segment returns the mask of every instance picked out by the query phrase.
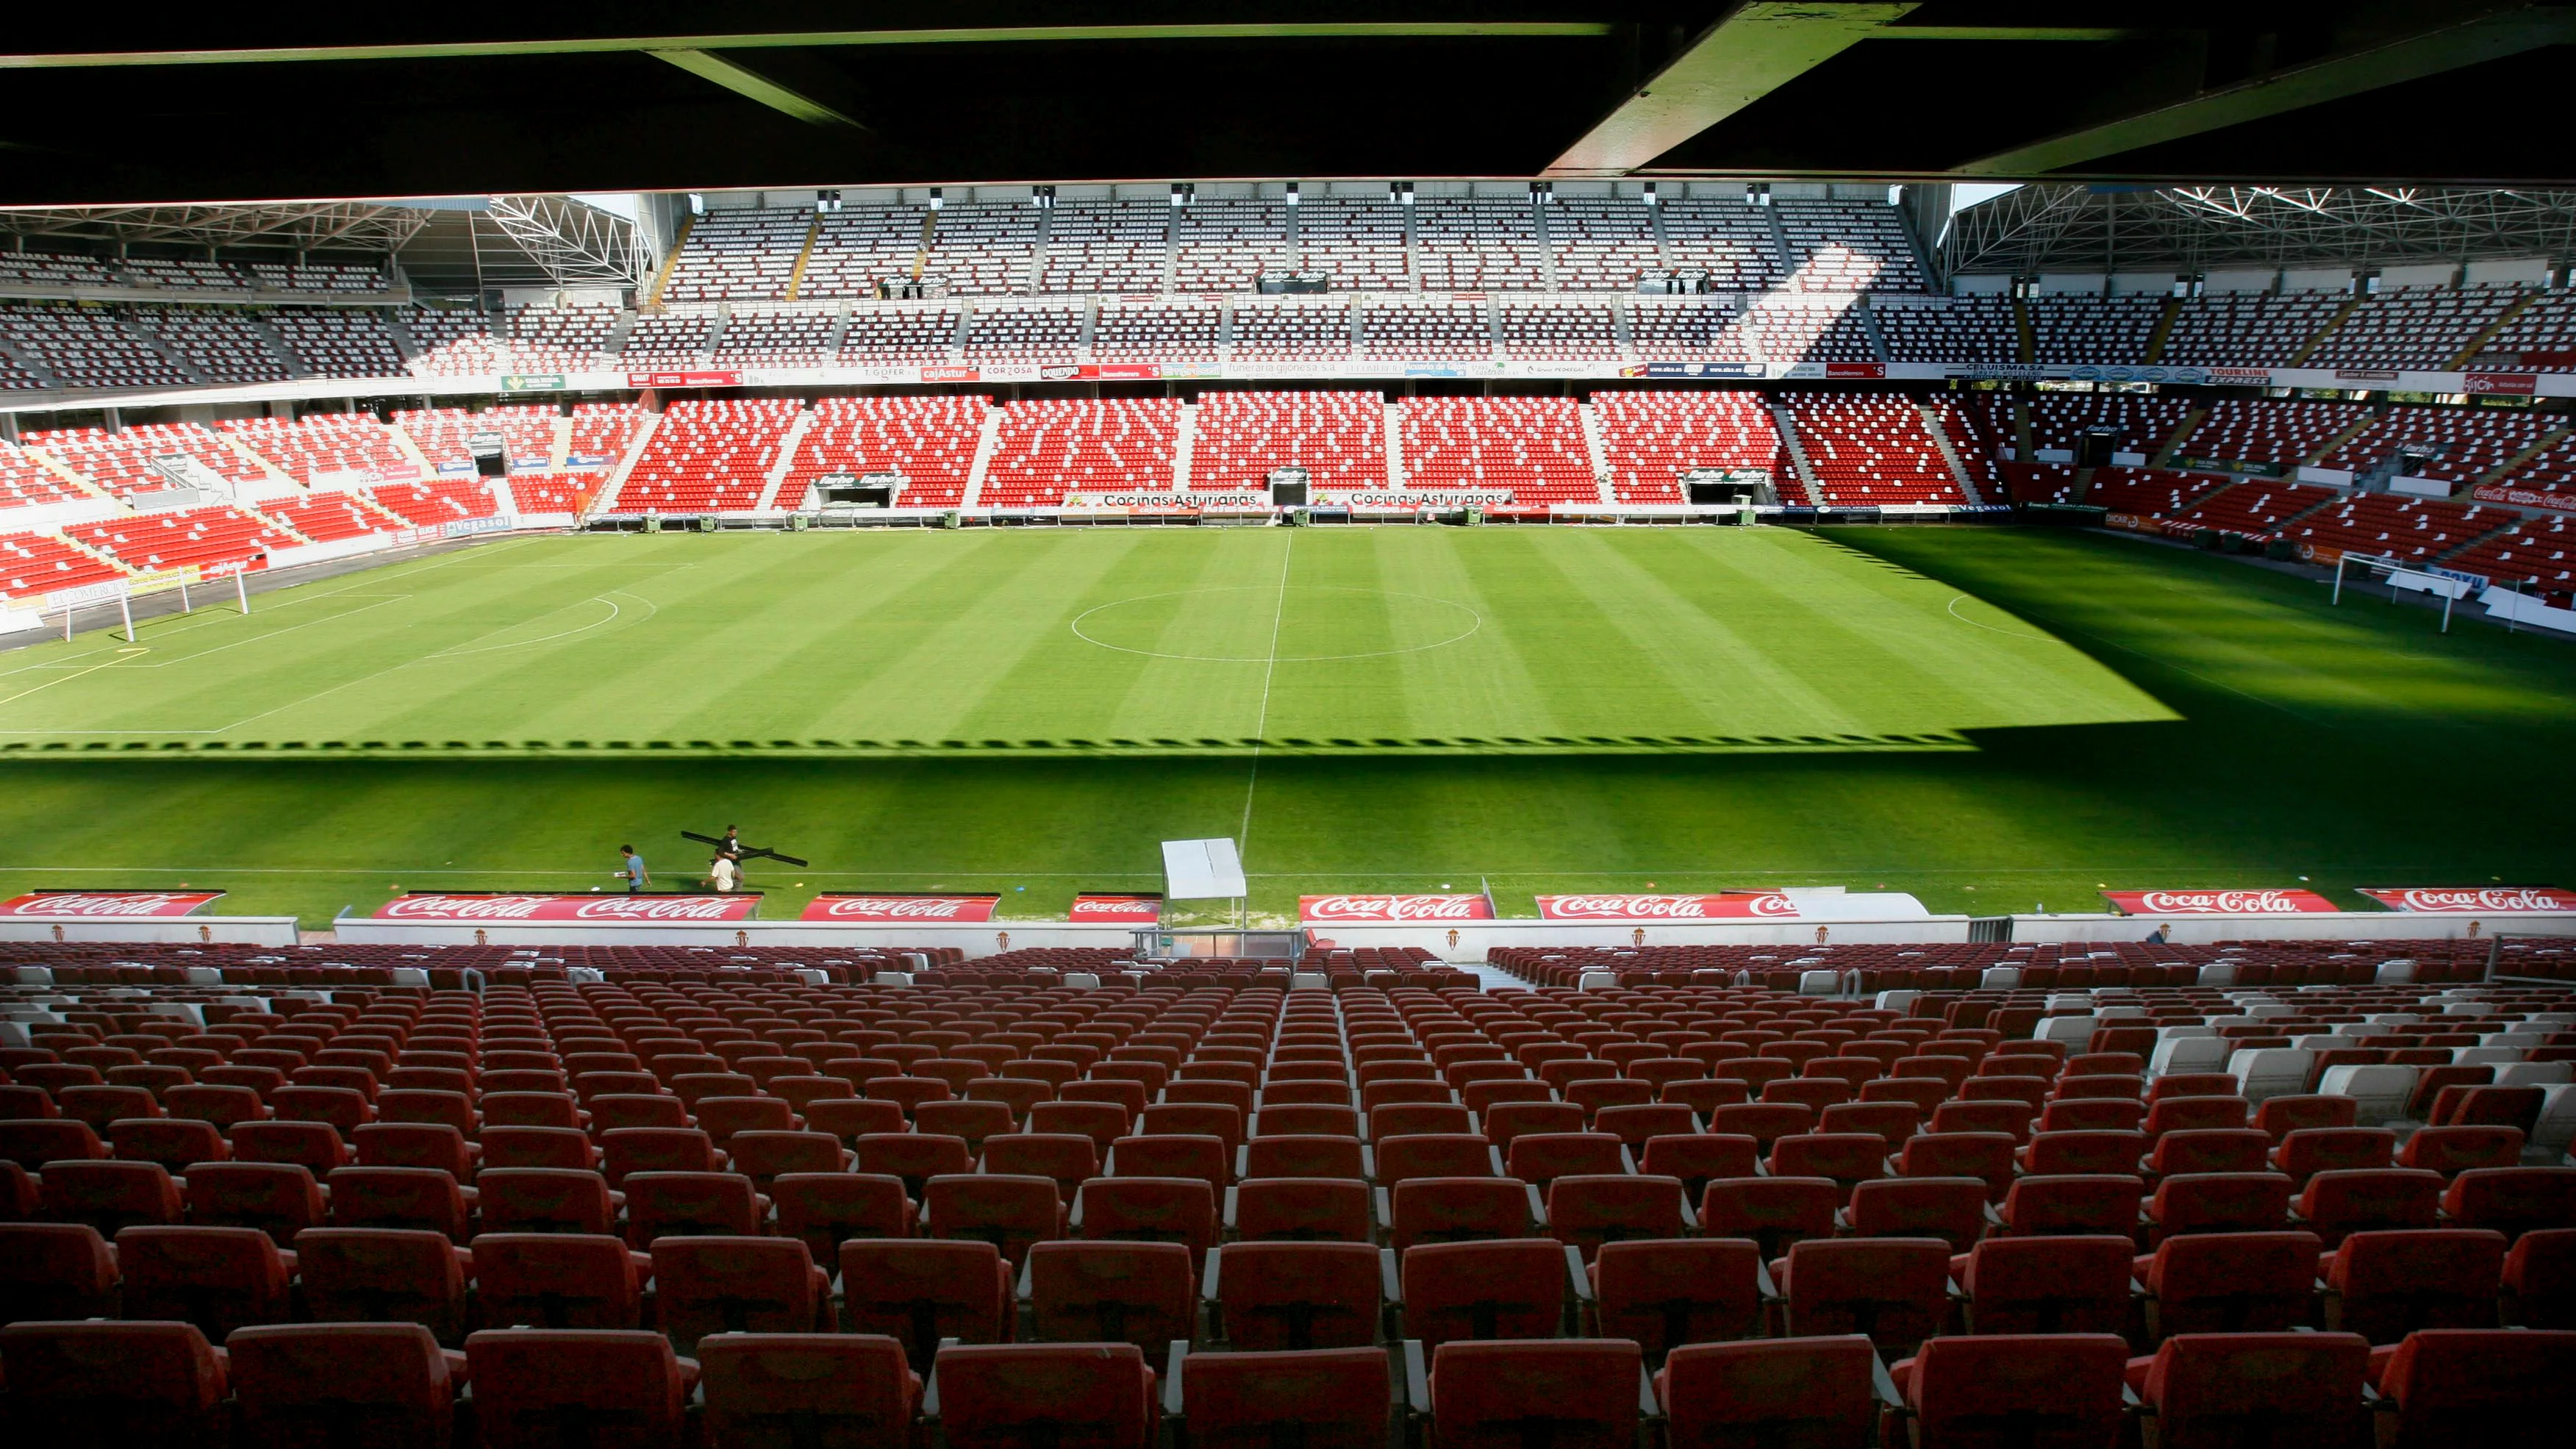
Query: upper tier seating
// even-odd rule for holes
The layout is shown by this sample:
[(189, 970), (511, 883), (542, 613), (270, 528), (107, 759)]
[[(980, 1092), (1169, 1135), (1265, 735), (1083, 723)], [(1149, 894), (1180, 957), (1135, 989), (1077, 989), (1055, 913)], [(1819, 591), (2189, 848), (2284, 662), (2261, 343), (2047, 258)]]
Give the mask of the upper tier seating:
[(800, 439), (778, 497), (784, 506), (797, 506), (809, 486), (823, 473), (896, 472), (907, 480), (895, 502), (898, 507), (954, 507), (962, 502), (991, 400), (981, 395), (826, 397), (816, 402), (808, 429)]
[(1760, 360), (1742, 315), (1731, 305), (1716, 298), (1664, 299), (1641, 297), (1633, 301), (1631, 313), (1631, 345), (1639, 359), (1650, 361), (1756, 362)]
[(413, 305), (400, 310), (398, 321), (416, 348), (407, 368), (415, 376), (455, 376), (488, 375), (506, 371), (500, 349), (494, 338), (490, 318), (477, 308)]
[(2256, 293), (2214, 293), (2181, 301), (2157, 361), (2170, 365), (2275, 366), (2290, 364), (2351, 299), (2344, 293), (2296, 292), (2276, 295)]
[(183, 453), (239, 487), (263, 485), (269, 476), (223, 435), (194, 424), (133, 424), (113, 434), (92, 427), (27, 433), (24, 445), (41, 450), (117, 496), (156, 491), (172, 486), (170, 479), (153, 466), (153, 458)]
[(2240, 534), (2263, 541), (2283, 535), (2285, 526), (2300, 516), (2338, 498), (2336, 489), (2252, 478), (2206, 496), (2174, 516), (2181, 524)]
[(2366, 406), (2359, 403), (2228, 397), (2216, 401), (2175, 451), (2181, 456), (2274, 464), (2286, 470), (2307, 461), (2338, 434), (2367, 418)]
[(2476, 482), (2562, 423), (2562, 417), (2525, 408), (2471, 408), (2395, 405), (2321, 461), (2323, 466), (2363, 472), (2410, 447), (2431, 452), (2430, 460), (2399, 471), (2460, 484)]
[(2400, 366), (2446, 366), (2521, 299), (2519, 289), (2508, 287), (2467, 288), (2403, 288), (2364, 297), (2311, 354), (2307, 362), (2315, 367), (2392, 368)]
[(719, 366), (757, 368), (808, 368), (826, 365), (832, 354), (831, 341), (840, 319), (829, 311), (735, 308), (724, 322), (712, 346), (711, 361)]
[(1749, 335), (1753, 349), (1766, 360), (1781, 362), (1818, 361), (1875, 361), (1876, 355), (1853, 296), (1809, 297), (1792, 294), (1773, 294), (1756, 297), (1744, 314), (1740, 326)]
[(1170, 492), (1173, 487), (1181, 402), (1175, 398), (1051, 399), (1014, 402), (1004, 407), (980, 496), (984, 505), (1000, 507), (1055, 507), (1075, 492)]
[(1607, 197), (1562, 195), (1542, 209), (1558, 289), (1570, 291), (1632, 291), (1640, 274), (1661, 267), (1660, 251), (1654, 233), (1654, 215), (1637, 195)]
[(1296, 220), (1297, 252), (1302, 269), (1326, 272), (1333, 290), (1408, 290), (1412, 286), (1407, 254), (1404, 207), (1382, 195), (1369, 197), (1317, 196), (1304, 199)]
[(1289, 270), (1291, 253), (1287, 238), (1288, 208), (1281, 198), (1196, 198), (1175, 217), (1175, 265), (1173, 290), (1183, 294), (1210, 295), (1252, 292), (1262, 272)]
[(2431, 562), (2519, 518), (2506, 509), (2462, 507), (2444, 502), (2404, 498), (2382, 493), (2358, 493), (2308, 516), (2286, 530), (2286, 537), (2297, 544), (2420, 562)]
[(1175, 298), (1157, 301), (1103, 301), (1095, 315), (1091, 348), (1093, 357), (1101, 362), (1135, 361), (1214, 362), (1218, 358), (1223, 319), (1222, 304), (1210, 299)]
[(1784, 285), (1790, 270), (1775, 241), (1766, 209), (1749, 205), (1740, 199), (1695, 197), (1667, 200), (1660, 205), (1668, 261), (1674, 269), (1704, 273), (1708, 290), (1720, 292), (1760, 292)]
[(1600, 501), (1576, 404), (1571, 399), (1534, 397), (1415, 397), (1402, 403), (1400, 472), (1407, 489), (1454, 488), (1510, 494), (1513, 505), (1524, 508)]
[(1915, 404), (1908, 398), (1867, 394), (1790, 393), (1783, 396), (1815, 480), (1829, 505), (1965, 504), (1965, 498)]
[(2036, 362), (2045, 363), (2141, 364), (2170, 300), (2153, 294), (2098, 297), (2075, 295), (2042, 295), (2023, 299), (2032, 332)]
[(686, 368), (703, 365), (718, 319), (712, 310), (684, 313), (669, 313), (638, 317), (619, 352), (619, 362), (630, 368)]
[(1687, 468), (1757, 469), (1776, 481), (1788, 475), (1788, 466), (1771, 412), (1758, 393), (1749, 390), (1677, 391), (1618, 390), (1596, 393), (1592, 403), (1614, 498), (1623, 503), (1686, 503), (1677, 475)]
[(209, 383), (257, 383), (289, 380), (296, 371), (270, 342), (251, 312), (229, 308), (168, 307), (136, 309), (137, 326), (155, 339), (163, 350)]
[(188, 566), (206, 567), (252, 560), (273, 548), (293, 546), (305, 541), (258, 515), (223, 505), (82, 523), (65, 530), (66, 535), (86, 547), (111, 556), (137, 570), (173, 569)]
[(815, 218), (811, 209), (713, 209), (693, 218), (662, 289), (661, 300), (670, 302), (784, 298), (789, 278)]
[(513, 369), (522, 372), (573, 371), (597, 370), (612, 365), (605, 351), (620, 314), (617, 308), (600, 306), (521, 307), (509, 310), (507, 349)]
[(570, 432), (566, 466), (571, 469), (614, 467), (623, 458), (648, 417), (640, 403), (583, 402), (576, 405), (570, 417)]
[(1349, 300), (1332, 298), (1267, 298), (1238, 302), (1235, 307), (1231, 358), (1246, 362), (1346, 361), (1353, 353), (1353, 305)]
[(1422, 196), (1414, 207), (1415, 251), (1422, 289), (1431, 292), (1506, 291), (1540, 290), (1545, 284), (1544, 262), (1531, 198)]
[(134, 388), (187, 386), (193, 381), (184, 370), (157, 351), (148, 340), (109, 308), (62, 303), (0, 303), (0, 341), (65, 388)]
[(1543, 301), (1516, 299), (1498, 303), (1495, 314), (1503, 356), (1508, 359), (1560, 362), (1615, 361), (1621, 358), (1615, 314), (1609, 301)]
[(1024, 295), (1031, 291), (1033, 263), (1039, 232), (1039, 210), (1030, 204), (975, 203), (950, 206), (937, 213), (925, 278), (943, 284), (950, 293), (960, 295)]
[(2020, 350), (2011, 298), (1988, 296), (1893, 298), (1873, 302), (1872, 314), (1891, 361), (2013, 362), (2019, 359)]
[(371, 509), (361, 495), (337, 491), (314, 493), (306, 496), (271, 499), (257, 505), (258, 513), (277, 520), (304, 537), (321, 543), (386, 532), (398, 526), (397, 521), (378, 510)]
[[(2482, 356), (2507, 366), (2533, 366), (2552, 371), (2576, 370), (2576, 292), (2562, 287), (2526, 294), (2528, 301), (2480, 349)], [(2524, 354), (2540, 354), (2547, 360), (2527, 363)]]
[(1485, 306), (1479, 301), (1439, 298), (1399, 301), (1389, 298), (1374, 298), (1362, 303), (1359, 309), (1362, 357), (1373, 360), (1416, 359), (1455, 361), (1488, 361), (1494, 356), (1495, 342)]
[(1788, 287), (1800, 291), (1852, 291), (1921, 292), (1927, 284), (1897, 209), (1887, 203), (1783, 199), (1772, 208), (1790, 249)]
[(0, 282), (18, 286), (64, 288), (117, 286), (119, 282), (109, 263), (101, 259), (79, 254), (30, 250), (26, 251), (0, 251)]
[(962, 310), (956, 303), (871, 303), (853, 309), (841, 340), (838, 359), (841, 365), (913, 362), (946, 362), (957, 356), (957, 339)]
[(1202, 491), (1263, 490), (1271, 469), (1293, 465), (1309, 470), (1312, 490), (1379, 490), (1387, 487), (1385, 407), (1375, 392), (1299, 391), (1270, 392), (1230, 391), (1204, 393), (1197, 406), (1189, 488)]
[(988, 303), (977, 306), (968, 316), (962, 354), (968, 362), (1024, 363), (1071, 363), (1077, 356), (1083, 319), (1082, 307), (1063, 303)]
[(822, 214), (796, 295), (797, 299), (875, 298), (880, 287), (897, 288), (911, 279), (922, 248), (924, 223), (930, 214), (926, 206), (908, 204), (856, 207)]
[(1114, 201), (1068, 201), (1055, 206), (1048, 219), (1044, 262), (1039, 291), (1052, 294), (1151, 294), (1163, 291), (1174, 207), (1163, 201), (1118, 200)]
[(278, 418), (228, 419), (219, 424), (233, 438), (307, 487), (357, 482), (417, 478), (420, 466), (402, 451), (392, 432), (369, 413), (312, 413), (293, 423)]
[(403, 377), (408, 370), (383, 309), (284, 307), (269, 310), (266, 317), (296, 359), (311, 376), (342, 378)]
[(795, 399), (720, 398), (678, 401), (669, 406), (619, 490), (613, 511), (621, 513), (681, 513), (750, 510), (758, 504), (772, 469), (779, 464), (784, 437), (802, 409)]

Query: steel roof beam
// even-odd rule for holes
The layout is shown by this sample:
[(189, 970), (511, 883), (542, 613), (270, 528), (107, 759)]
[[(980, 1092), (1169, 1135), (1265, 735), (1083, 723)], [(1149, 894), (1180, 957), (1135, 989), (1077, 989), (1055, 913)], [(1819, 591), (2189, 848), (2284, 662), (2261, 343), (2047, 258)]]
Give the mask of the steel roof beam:
[(648, 52), (663, 61), (767, 107), (810, 124), (862, 129), (861, 122), (731, 59), (700, 49), (673, 49)]

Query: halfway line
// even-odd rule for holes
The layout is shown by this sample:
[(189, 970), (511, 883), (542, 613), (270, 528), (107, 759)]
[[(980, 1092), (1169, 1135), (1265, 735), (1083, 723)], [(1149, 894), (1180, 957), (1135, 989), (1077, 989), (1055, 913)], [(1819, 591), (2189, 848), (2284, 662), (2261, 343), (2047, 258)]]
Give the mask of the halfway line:
[(1289, 531), (1284, 545), (1278, 595), (1258, 711), (1246, 795), (1239, 832), (1239, 856), (1248, 858), (1249, 833), (1266, 721), (1267, 706), (1278, 660), (1277, 645), (1284, 617), (1285, 596), (1293, 554), (1294, 531)]

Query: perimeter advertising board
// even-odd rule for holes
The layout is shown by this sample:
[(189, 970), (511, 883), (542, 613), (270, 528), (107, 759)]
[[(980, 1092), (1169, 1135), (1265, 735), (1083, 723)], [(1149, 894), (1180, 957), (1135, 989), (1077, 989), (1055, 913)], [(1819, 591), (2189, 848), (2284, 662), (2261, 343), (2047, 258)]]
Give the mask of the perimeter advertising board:
[(39, 891), (0, 902), (0, 917), (166, 918), (192, 915), (225, 894), (221, 891), (101, 891), (55, 890)]
[(998, 904), (998, 894), (858, 893), (825, 893), (810, 901), (799, 918), (804, 921), (912, 924), (939, 924), (991, 921)]
[(2155, 890), (2102, 892), (2123, 915), (2246, 915), (2336, 912), (2339, 908), (2321, 895), (2305, 890), (2262, 889), (2258, 890)]
[(1365, 923), (1392, 924), (1443, 921), (1479, 921), (1496, 919), (1490, 900), (1483, 895), (1332, 895), (1300, 896), (1300, 921), (1315, 924)]
[(2493, 886), (2453, 888), (2360, 888), (2359, 893), (2397, 911), (2440, 914), (2481, 914), (2501, 912), (2553, 912), (2576, 911), (2576, 891), (2550, 887), (2515, 887)]
[(1542, 895), (1535, 898), (1542, 920), (1582, 921), (1711, 920), (1762, 918), (1795, 918), (1801, 914), (1797, 901), (1777, 891), (1731, 891), (1711, 894), (1661, 895), (1617, 894), (1569, 895)]
[(484, 924), (534, 921), (618, 924), (745, 921), (753, 918), (761, 898), (756, 894), (698, 895), (662, 894), (599, 894), (569, 895), (419, 892), (399, 897), (378, 909), (374, 920)]

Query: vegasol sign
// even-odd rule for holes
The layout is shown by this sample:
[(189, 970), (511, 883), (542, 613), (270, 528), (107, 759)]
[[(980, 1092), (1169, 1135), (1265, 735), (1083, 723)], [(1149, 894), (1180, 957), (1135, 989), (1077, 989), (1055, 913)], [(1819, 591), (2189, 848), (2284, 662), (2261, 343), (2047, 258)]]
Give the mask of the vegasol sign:
[(2293, 890), (2200, 891), (2105, 891), (2104, 896), (2125, 915), (2252, 915), (2293, 914), (2337, 911), (2338, 906), (2311, 891)]

